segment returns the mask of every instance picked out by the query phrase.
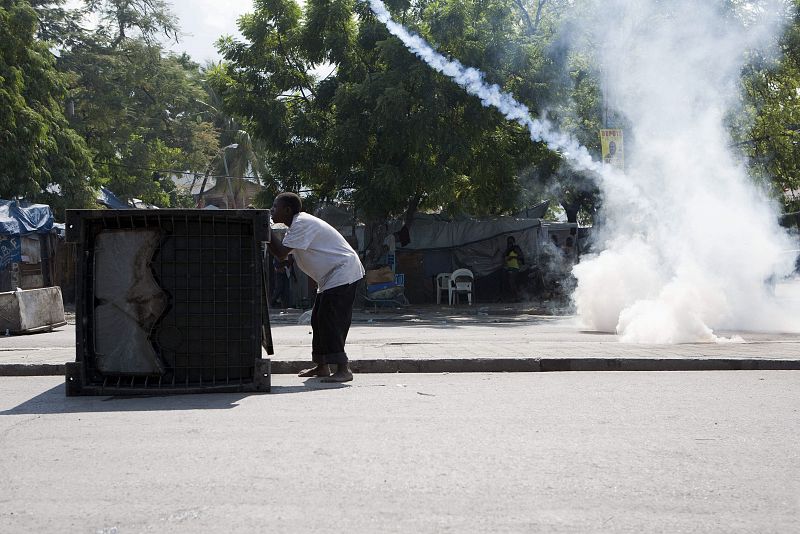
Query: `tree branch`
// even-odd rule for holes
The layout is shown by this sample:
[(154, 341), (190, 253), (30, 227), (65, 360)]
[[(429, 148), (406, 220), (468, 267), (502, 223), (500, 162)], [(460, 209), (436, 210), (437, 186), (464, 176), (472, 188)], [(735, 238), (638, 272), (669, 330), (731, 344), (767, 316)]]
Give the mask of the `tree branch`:
[(514, 0), (514, 2), (521, 11), (527, 27), (529, 36), (535, 34), (535, 28), (533, 24), (529, 14), (527, 10), (524, 6), (521, 0)]
[[(316, 98), (316, 95), (307, 80), (307, 73), (296, 64), (289, 56), (288, 52), (286, 51), (279, 31), (276, 30), (276, 34), (278, 41), (279, 48), (288, 66), (300, 73), (305, 80), (306, 89), (310, 92), (312, 96)], [(302, 98), (309, 104), (311, 103), (306, 96), (303, 87), (300, 87)]]
[(547, 1), (548, 0), (538, 0), (538, 2), (533, 29), (534, 33), (538, 32), (539, 26), (540, 25), (543, 8)]

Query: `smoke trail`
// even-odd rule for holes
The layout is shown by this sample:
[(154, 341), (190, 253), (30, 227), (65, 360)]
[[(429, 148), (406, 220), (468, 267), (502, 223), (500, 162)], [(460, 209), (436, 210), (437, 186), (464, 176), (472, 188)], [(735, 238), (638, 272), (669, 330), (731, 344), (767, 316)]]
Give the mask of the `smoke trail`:
[(369, 5), (378, 20), (384, 24), (391, 34), (399, 38), (409, 50), (419, 57), (435, 70), (449, 77), (469, 93), (479, 98), (484, 106), (496, 108), (508, 119), (516, 122), (529, 130), (531, 139), (535, 141), (544, 141), (552, 150), (560, 152), (576, 169), (599, 172), (601, 168), (599, 163), (593, 160), (587, 149), (570, 136), (554, 130), (549, 121), (542, 119), (533, 119), (526, 105), (519, 102), (511, 95), (502, 91), (498, 85), (486, 83), (482, 72), (472, 67), (466, 67), (457, 60), (450, 60), (434, 50), (423, 38), (410, 32), (404, 27), (393, 20), (384, 3), (380, 0), (369, 0)]

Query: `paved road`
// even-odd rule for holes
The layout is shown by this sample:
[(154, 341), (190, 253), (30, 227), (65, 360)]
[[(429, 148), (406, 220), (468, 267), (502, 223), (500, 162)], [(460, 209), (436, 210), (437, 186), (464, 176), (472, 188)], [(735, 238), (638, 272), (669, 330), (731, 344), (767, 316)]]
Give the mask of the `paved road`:
[(326, 386), (287, 375), (275, 377), (274, 395), (196, 395), (153, 398), (65, 398), (60, 377), (0, 378), (0, 532), (433, 532), (792, 533), (800, 531), (800, 371), (718, 373), (576, 373), (405, 375), (362, 375), (346, 387)]

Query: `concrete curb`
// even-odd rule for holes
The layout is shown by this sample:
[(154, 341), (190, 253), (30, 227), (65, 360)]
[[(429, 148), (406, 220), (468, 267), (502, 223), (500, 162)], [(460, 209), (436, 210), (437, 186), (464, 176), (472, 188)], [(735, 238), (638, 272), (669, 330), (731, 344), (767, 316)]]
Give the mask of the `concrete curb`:
[[(690, 359), (664, 358), (514, 358), (502, 359), (493, 358), (489, 359), (449, 359), (405, 360), (401, 359), (369, 360), (354, 360), (350, 362), (352, 370), (357, 373), (450, 373), (473, 372), (549, 372), (582, 371), (596, 372), (603, 371), (724, 371), (747, 370), (800, 370), (800, 360), (764, 359), (740, 359), (694, 358)], [(308, 361), (295, 362), (272, 361), (272, 374), (296, 373), (310, 365)]]
[(0, 364), (0, 377), (17, 376), (64, 376), (66, 372), (66, 364)]
[[(476, 359), (404, 359), (354, 360), (350, 362), (354, 373), (427, 373), (502, 372), (633, 371), (723, 371), (800, 370), (800, 360), (771, 359), (703, 358), (513, 358), (502, 359), (490, 358)], [(0, 364), (0, 376), (65, 376), (66, 364)], [(271, 361), (272, 374), (294, 374), (310, 366), (310, 361)]]

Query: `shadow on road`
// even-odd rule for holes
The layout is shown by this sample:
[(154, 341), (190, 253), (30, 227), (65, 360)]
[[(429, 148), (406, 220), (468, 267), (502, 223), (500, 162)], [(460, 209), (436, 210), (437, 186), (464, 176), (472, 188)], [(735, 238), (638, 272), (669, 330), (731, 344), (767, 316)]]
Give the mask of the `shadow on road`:
[(317, 378), (312, 378), (305, 381), (302, 385), (290, 386), (272, 386), (271, 390), (271, 394), (276, 394), (299, 393), (337, 389), (342, 389), (352, 387), (348, 384), (336, 383), (323, 383)]
[(309, 380), (302, 384), (295, 386), (273, 386), (270, 393), (221, 393), (161, 395), (101, 396), (67, 397), (64, 385), (58, 385), (6, 411), (0, 411), (0, 416), (19, 415), (39, 415), (85, 413), (155, 411), (216, 410), (234, 409), (241, 400), (253, 395), (262, 395), (304, 393), (336, 389), (349, 388), (348, 384), (322, 383), (317, 380)]

